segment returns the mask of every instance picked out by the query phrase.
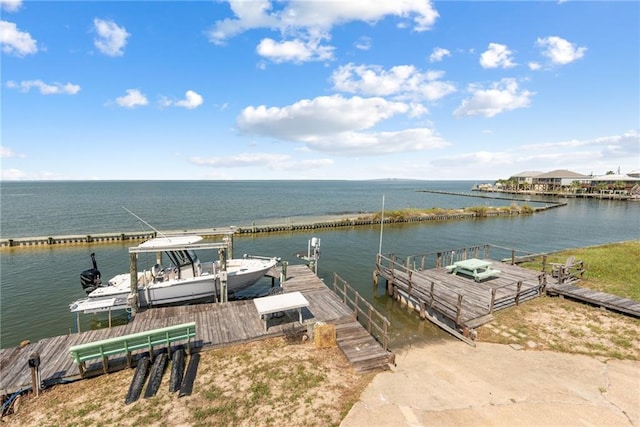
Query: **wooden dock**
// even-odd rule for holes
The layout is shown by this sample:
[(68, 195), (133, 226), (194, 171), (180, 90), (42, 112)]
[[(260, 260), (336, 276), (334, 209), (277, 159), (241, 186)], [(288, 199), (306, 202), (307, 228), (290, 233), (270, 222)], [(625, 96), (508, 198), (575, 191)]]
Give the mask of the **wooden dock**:
[[(408, 262), (402, 262), (392, 256), (378, 255), (374, 279), (380, 276), (386, 280), (388, 294), (412, 306), (423, 318), (431, 321), (455, 336), (473, 345), (472, 339), (473, 330), (493, 320), (493, 312), (513, 306), (542, 295), (546, 285), (546, 276), (544, 272), (536, 271), (482, 257), (482, 259), (492, 262), (494, 267), (501, 271), (498, 277), (478, 282), (472, 278), (461, 275), (451, 275), (440, 257), (436, 260), (433, 268), (423, 268), (424, 260), (419, 268)], [(474, 251), (450, 251), (439, 254), (468, 254), (470, 258)]]
[(577, 301), (638, 318), (640, 318), (640, 302), (634, 300), (584, 288), (579, 287), (571, 284), (554, 284), (548, 286), (546, 291), (548, 295), (565, 297)]
[[(309, 303), (309, 307), (302, 310), (304, 325), (298, 324), (297, 316), (286, 316), (270, 320), (267, 332), (252, 300), (234, 301), (222, 304), (203, 304), (149, 309), (138, 313), (133, 321), (126, 325), (46, 338), (27, 346), (0, 349), (0, 394), (9, 394), (31, 387), (31, 372), (27, 365), (29, 357), (34, 353), (38, 353), (40, 358), (40, 378), (46, 386), (80, 379), (79, 367), (74, 364), (69, 352), (71, 346), (178, 324), (195, 321), (197, 326), (194, 348), (199, 351), (254, 341), (266, 338), (304, 332), (318, 321), (336, 325), (337, 344), (356, 371), (388, 369), (389, 352), (378, 343), (356, 319), (353, 311), (305, 265), (289, 265), (287, 271), (288, 278), (283, 284), (284, 292), (301, 291)], [(87, 372), (101, 373), (101, 360), (87, 365)], [(121, 369), (123, 365), (114, 358), (113, 369)]]

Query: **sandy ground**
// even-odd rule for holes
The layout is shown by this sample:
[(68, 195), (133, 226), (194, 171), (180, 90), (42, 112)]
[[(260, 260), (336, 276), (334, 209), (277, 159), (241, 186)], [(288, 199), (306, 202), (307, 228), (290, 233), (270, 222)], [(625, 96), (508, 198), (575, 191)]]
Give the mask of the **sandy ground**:
[[(511, 317), (501, 317), (480, 330), (475, 348), (449, 337), (394, 351), (397, 365), (389, 371), (364, 375), (356, 373), (337, 347), (318, 347), (310, 340), (302, 342), (298, 336), (276, 338), (202, 352), (193, 395), (181, 398), (168, 391), (169, 374), (165, 374), (158, 396), (125, 406), (124, 401), (132, 376), (132, 369), (45, 390), (38, 398), (26, 396), (16, 407), (16, 413), (1, 420), (3, 425), (36, 426), (85, 425), (135, 425), (168, 426), (217, 425), (250, 426), (288, 425), (297, 426), (423, 426), (430, 425), (536, 426), (640, 426), (640, 324), (636, 319), (557, 300), (522, 305)], [(558, 348), (592, 354), (582, 355), (559, 352)], [(620, 354), (620, 360), (606, 357), (602, 354)], [(350, 402), (357, 402), (349, 411)]]
[(361, 426), (430, 426), (447, 425), (530, 426), (534, 425), (591, 426), (640, 426), (640, 362), (598, 358), (545, 351), (518, 350), (504, 344), (478, 343), (476, 348), (460, 342), (455, 341), (410, 348), (397, 354), (397, 368), (377, 375), (341, 423), (342, 427)]

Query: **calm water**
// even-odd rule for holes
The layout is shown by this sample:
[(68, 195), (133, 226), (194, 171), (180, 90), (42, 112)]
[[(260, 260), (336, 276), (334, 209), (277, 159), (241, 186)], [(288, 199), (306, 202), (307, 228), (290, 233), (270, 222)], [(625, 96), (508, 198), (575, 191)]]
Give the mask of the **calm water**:
[[(385, 195), (385, 209), (444, 207), (451, 208), (484, 205), (509, 205), (509, 201), (450, 196), (415, 191), (421, 189), (466, 192), (477, 182), (463, 181), (442, 182), (430, 181), (187, 181), (183, 182), (68, 182), (2, 183), (0, 194), (0, 222), (2, 238), (129, 231), (149, 231), (148, 227), (124, 210), (123, 205), (159, 230), (172, 230), (294, 222), (303, 219), (379, 211)], [(587, 200), (569, 200), (569, 206), (526, 217), (504, 218), (384, 226), (383, 251), (407, 255), (488, 243), (529, 252), (543, 252), (640, 238), (640, 203)], [(89, 253), (95, 252), (104, 279), (128, 270), (128, 245), (119, 244), (77, 247), (12, 249), (0, 252), (0, 312), (1, 348), (13, 346), (25, 339), (34, 340), (75, 330), (75, 316), (68, 311), (68, 303), (84, 296), (78, 274), (90, 266)], [(279, 256), (293, 264), (301, 262), (295, 255), (306, 252), (307, 242), (313, 236), (321, 238), (320, 276), (329, 284), (335, 271), (392, 320), (394, 343), (399, 344), (442, 336), (440, 331), (394, 304), (381, 293), (374, 296), (371, 279), (380, 237), (378, 226), (319, 231), (313, 234), (297, 232), (265, 236), (235, 237), (235, 256), (246, 253)], [(266, 281), (247, 292), (247, 296), (263, 294), (271, 282)], [(86, 328), (93, 319), (83, 316)]]

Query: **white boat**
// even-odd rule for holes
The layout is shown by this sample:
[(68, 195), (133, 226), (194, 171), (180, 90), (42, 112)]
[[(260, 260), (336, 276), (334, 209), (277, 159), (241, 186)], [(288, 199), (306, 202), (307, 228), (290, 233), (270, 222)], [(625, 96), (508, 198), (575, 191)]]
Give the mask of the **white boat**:
[[(93, 268), (81, 272), (81, 283), (88, 296), (69, 305), (72, 312), (93, 312), (128, 308), (135, 304), (136, 308), (188, 303), (209, 300), (221, 295), (222, 285), (226, 282), (227, 293), (231, 294), (255, 284), (278, 264), (279, 259), (275, 258), (246, 256), (242, 258), (223, 260), (223, 266), (220, 260), (201, 260), (195, 251), (202, 250), (227, 248), (225, 243), (201, 243), (202, 237), (195, 234), (154, 238), (129, 249), (131, 263), (137, 272), (138, 253), (156, 253), (156, 263), (147, 270), (139, 271), (132, 277), (131, 273), (118, 274), (103, 285), (95, 259), (95, 255), (91, 253)], [(163, 265), (163, 260), (168, 258), (168, 263)], [(137, 278), (137, 283), (132, 283), (133, 278)]]

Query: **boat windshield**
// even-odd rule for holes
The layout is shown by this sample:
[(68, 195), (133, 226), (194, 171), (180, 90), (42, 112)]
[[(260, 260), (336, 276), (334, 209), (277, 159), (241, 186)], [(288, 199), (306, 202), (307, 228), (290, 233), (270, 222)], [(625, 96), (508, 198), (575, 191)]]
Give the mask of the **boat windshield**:
[(167, 251), (166, 253), (169, 258), (173, 264), (177, 267), (181, 267), (194, 264), (198, 259), (197, 254), (192, 250), (180, 250), (178, 251)]

